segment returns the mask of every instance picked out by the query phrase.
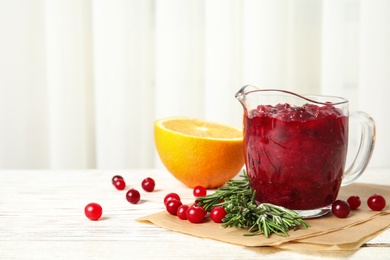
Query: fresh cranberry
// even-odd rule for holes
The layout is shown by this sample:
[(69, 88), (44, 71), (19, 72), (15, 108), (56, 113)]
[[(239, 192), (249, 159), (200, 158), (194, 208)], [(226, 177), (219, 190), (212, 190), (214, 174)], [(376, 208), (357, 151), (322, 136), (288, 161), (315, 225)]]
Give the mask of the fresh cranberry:
[(195, 205), (191, 205), (187, 210), (186, 214), (188, 221), (190, 221), (192, 223), (201, 223), (204, 219), (206, 215), (207, 212), (205, 211), (203, 207)]
[(155, 183), (154, 179), (153, 179), (149, 177), (147, 178), (145, 178), (142, 182), (142, 187), (145, 191), (150, 192), (152, 192), (153, 191), (155, 187)]
[(199, 197), (206, 196), (207, 192), (206, 188), (202, 187), (204, 186), (199, 185), (197, 186), (193, 189), (193, 194), (195, 197)]
[(115, 188), (119, 190), (124, 190), (126, 186), (126, 184), (124, 180), (125, 179), (117, 179), (114, 183)]
[(358, 208), (361, 204), (361, 201), (359, 197), (357, 196), (350, 196), (347, 200), (347, 202), (350, 206), (351, 209), (354, 210)]
[(348, 203), (342, 200), (336, 200), (332, 205), (332, 212), (336, 217), (341, 218), (345, 218), (349, 215), (350, 211), (350, 207)]
[(119, 175), (116, 175), (112, 177), (112, 184), (113, 184), (119, 179), (123, 179), (123, 177)]
[(84, 211), (86, 217), (91, 220), (98, 220), (102, 215), (102, 208), (99, 204), (95, 203), (90, 203), (85, 206)]
[(183, 204), (182, 206), (181, 204), (177, 210), (177, 215), (180, 219), (185, 220), (187, 220), (187, 216), (186, 213), (189, 207), (188, 205)]
[(126, 196), (127, 201), (133, 204), (137, 204), (140, 200), (140, 196), (141, 198), (139, 191), (135, 189), (131, 189), (127, 191)]
[(175, 215), (176, 217), (178, 210), (178, 208), (182, 205), (181, 201), (173, 199), (173, 200), (168, 201), (166, 204), (166, 209), (171, 215)]
[(378, 194), (374, 194), (368, 198), (367, 203), (370, 209), (374, 210), (375, 211), (381, 211), (386, 205), (386, 201), (384, 197)]
[(224, 218), (225, 218), (226, 214), (226, 212), (224, 208), (220, 206), (216, 206), (211, 210), (210, 215), (211, 219), (216, 223), (222, 223)]
[(168, 201), (172, 200), (176, 200), (181, 201), (181, 200), (180, 196), (176, 193), (171, 193), (167, 194), (164, 198), (164, 205), (166, 205)]

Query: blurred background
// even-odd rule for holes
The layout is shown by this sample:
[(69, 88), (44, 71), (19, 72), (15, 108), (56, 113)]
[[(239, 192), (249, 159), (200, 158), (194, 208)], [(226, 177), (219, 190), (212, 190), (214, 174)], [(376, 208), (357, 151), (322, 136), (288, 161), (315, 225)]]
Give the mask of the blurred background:
[(156, 118), (183, 115), (202, 118), (242, 127), (242, 108), (233, 96), (243, 85), (250, 84), (263, 88), (275, 88), (288, 90), (303, 94), (321, 94), (342, 96), (350, 100), (350, 110), (362, 110), (372, 115), (377, 123), (377, 143), (370, 167), (390, 167), (390, 161), (387, 156), (390, 145), (390, 0), (157, 0), (0, 0), (0, 169), (117, 169), (161, 167), (154, 148), (153, 123)]

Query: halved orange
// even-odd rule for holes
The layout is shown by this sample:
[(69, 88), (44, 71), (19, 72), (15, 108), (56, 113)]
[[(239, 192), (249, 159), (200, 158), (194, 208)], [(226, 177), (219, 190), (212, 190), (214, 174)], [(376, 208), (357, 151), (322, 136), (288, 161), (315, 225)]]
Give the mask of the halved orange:
[(161, 161), (172, 175), (187, 186), (192, 188), (198, 185), (202, 185), (206, 188), (217, 188), (223, 185), (227, 180), (231, 179), (237, 175), (244, 165), (243, 144), (243, 139), (242, 130), (229, 126), (217, 123), (189, 117), (171, 117), (160, 119), (155, 121), (154, 126), (155, 145)]

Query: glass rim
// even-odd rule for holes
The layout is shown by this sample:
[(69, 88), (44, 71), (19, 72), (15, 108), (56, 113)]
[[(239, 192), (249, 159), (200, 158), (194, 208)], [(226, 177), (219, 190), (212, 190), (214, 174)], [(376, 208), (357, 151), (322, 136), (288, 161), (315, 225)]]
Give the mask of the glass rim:
[[(303, 94), (305, 95), (298, 94), (290, 91), (278, 89), (257, 89), (257, 88), (245, 91), (245, 88), (251, 86), (249, 85), (242, 87), (236, 94), (235, 97), (238, 98), (244, 96), (245, 96), (251, 93), (264, 92), (274, 92), (286, 94), (294, 96), (309, 101), (307, 102), (323, 105), (339, 105), (348, 104), (348, 100), (342, 97), (329, 95)], [(320, 98), (325, 100), (323, 101), (315, 100), (315, 98)]]

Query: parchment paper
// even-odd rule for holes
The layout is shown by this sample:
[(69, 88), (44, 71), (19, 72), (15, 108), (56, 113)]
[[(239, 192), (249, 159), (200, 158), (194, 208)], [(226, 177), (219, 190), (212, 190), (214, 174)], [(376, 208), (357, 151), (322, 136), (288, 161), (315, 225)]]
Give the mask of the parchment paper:
[(160, 212), (137, 219), (137, 221), (145, 223), (153, 224), (166, 229), (194, 236), (222, 241), (223, 242), (252, 247), (269, 246), (286, 249), (295, 250), (354, 250), (358, 248), (363, 244), (387, 229), (390, 225), (390, 208), (388, 204), (383, 211), (373, 211), (369, 209), (366, 203), (367, 198), (375, 193), (383, 195), (390, 203), (390, 186), (355, 183), (341, 188), (338, 198), (345, 200), (352, 195), (356, 195), (361, 198), (362, 204), (357, 210), (352, 210), (350, 215), (344, 219), (335, 217), (331, 213), (323, 217), (305, 220), (311, 225), (308, 229), (299, 229), (295, 231), (290, 231), (288, 237), (282, 237), (274, 234), (267, 238), (261, 235), (257, 236), (242, 236), (248, 233), (246, 229), (228, 228), (224, 228), (214, 222), (208, 218), (202, 223), (198, 224), (194, 224), (171, 215), (165, 211)]

